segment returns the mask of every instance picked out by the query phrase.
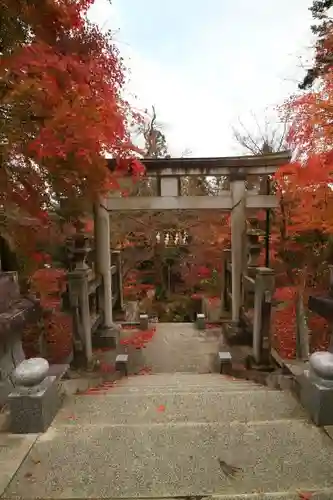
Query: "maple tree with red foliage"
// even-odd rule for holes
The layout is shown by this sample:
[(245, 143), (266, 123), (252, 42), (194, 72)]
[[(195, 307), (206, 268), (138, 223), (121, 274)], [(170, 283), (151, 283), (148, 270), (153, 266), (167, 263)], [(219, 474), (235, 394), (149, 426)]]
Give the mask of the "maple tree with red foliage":
[[(90, 204), (100, 192), (119, 187), (116, 172), (110, 172), (106, 167), (105, 153), (118, 159), (118, 170), (127, 170), (135, 149), (130, 140), (129, 131), (133, 121), (139, 120), (122, 95), (126, 73), (118, 50), (109, 34), (102, 34), (98, 28), (87, 20), (87, 11), (94, 0), (52, 0), (42, 3), (37, 0), (4, 0), (0, 7), (4, 27), (0, 50), (0, 93), (1, 97), (0, 118), (1, 157), (0, 182), (1, 204), (7, 217), (6, 230), (30, 258), (29, 271), (44, 303), (50, 305), (54, 297), (52, 272), (44, 272), (45, 264), (51, 264), (49, 254), (38, 249), (38, 240), (61, 240), (61, 236), (55, 233), (53, 219), (49, 216), (56, 203), (77, 200)], [(282, 346), (289, 357), (293, 355), (290, 313), (294, 314), (294, 296), (300, 291), (307, 296), (314, 286), (318, 289), (324, 285), (324, 274), (328, 263), (333, 263), (330, 237), (333, 227), (333, 192), (330, 186), (332, 180), (333, 140), (331, 115), (333, 94), (332, 70), (327, 68), (317, 89), (289, 100), (285, 107), (292, 121), (288, 141), (297, 154), (296, 161), (278, 171), (275, 179), (280, 203), (274, 222), (273, 245), (281, 292), (280, 299), (287, 305), (277, 320), (283, 340)], [(205, 222), (192, 229), (201, 245), (208, 240), (206, 232), (214, 230), (214, 244), (197, 255), (195, 246), (189, 257), (191, 268), (180, 266), (188, 285), (200, 277), (204, 280), (212, 269), (205, 265), (214, 259), (227, 237), (219, 219), (209, 227)], [(333, 33), (330, 29), (318, 49), (332, 53)], [(131, 171), (140, 175), (143, 166), (134, 160)], [(316, 319), (310, 316), (309, 320), (316, 324)], [(26, 215), (27, 224), (21, 223)]]
[[(55, 227), (56, 217), (51, 216), (57, 205), (76, 204), (81, 209), (95, 201), (97, 196), (113, 188), (118, 188), (117, 173), (131, 166), (132, 175), (143, 173), (143, 166), (136, 160), (128, 160), (137, 152), (131, 142), (129, 132), (131, 124), (139, 120), (123, 97), (126, 74), (122, 59), (110, 33), (102, 33), (97, 26), (88, 21), (87, 12), (95, 0), (50, 0), (46, 2), (35, 0), (3, 0), (0, 6), (2, 25), (0, 56), (0, 154), (1, 158), (0, 181), (0, 201), (3, 211), (2, 234), (11, 238), (28, 275), (33, 275), (33, 282), (45, 304), (46, 296), (52, 297), (53, 271), (43, 272), (36, 278), (35, 270), (51, 263), (48, 254), (40, 251), (40, 242), (52, 240), (61, 243), (63, 239)], [(107, 167), (105, 155), (118, 159), (116, 172), (111, 172)]]
[(118, 51), (109, 34), (102, 34), (97, 26), (88, 21), (86, 13), (93, 0), (67, 0), (43, 2), (20, 0), (5, 0), (2, 4), (5, 20), (16, 27), (12, 37), (5, 40), (2, 50), (0, 70), (1, 80), (1, 145), (2, 167), (0, 174), (1, 203), (7, 208), (18, 207), (24, 212), (42, 219), (46, 217), (46, 210), (52, 203), (52, 199), (71, 198), (92, 199), (100, 192), (116, 185), (114, 177), (106, 167), (104, 152), (124, 160), (133, 150), (129, 135), (129, 124), (134, 118), (129, 105), (122, 97), (122, 91), (125, 81), (125, 69)]
[[(327, 293), (328, 283), (328, 265), (333, 263), (333, 194), (332, 185), (333, 163), (333, 129), (332, 114), (333, 92), (333, 74), (331, 68), (322, 73), (317, 88), (293, 97), (283, 106), (291, 121), (291, 125), (287, 141), (294, 154), (294, 161), (284, 167), (280, 168), (275, 177), (280, 202), (278, 211), (275, 215), (274, 236), (275, 262), (279, 271), (277, 277), (280, 287), (276, 294), (286, 296), (281, 299), (284, 306), (280, 307), (275, 315), (276, 323), (275, 328), (280, 339), (274, 339), (278, 347), (287, 357), (295, 357), (295, 326), (290, 318), (295, 318), (295, 298), (300, 294), (306, 305), (309, 294)], [(326, 320), (308, 311), (307, 316), (308, 324), (312, 332), (311, 349), (315, 350), (327, 348), (328, 340), (328, 326)], [(332, 53), (333, 29), (329, 28), (317, 49)], [(283, 284), (283, 273), (286, 277)]]

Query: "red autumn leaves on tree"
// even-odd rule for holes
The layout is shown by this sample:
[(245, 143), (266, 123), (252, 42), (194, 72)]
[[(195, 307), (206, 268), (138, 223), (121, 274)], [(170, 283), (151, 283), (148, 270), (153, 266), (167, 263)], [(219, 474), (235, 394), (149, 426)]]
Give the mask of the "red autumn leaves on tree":
[[(1, 160), (0, 179), (0, 204), (5, 216), (1, 220), (1, 234), (9, 236), (24, 268), (24, 276), (32, 275), (32, 286), (37, 289), (44, 305), (55, 301), (53, 287), (56, 270), (46, 269), (44, 264), (50, 264), (48, 255), (41, 250), (45, 242), (56, 245), (64, 241), (55, 225), (54, 207), (77, 214), (82, 211), (82, 202), (89, 204), (106, 191), (118, 187), (117, 180), (107, 167), (105, 155), (118, 159), (118, 169), (127, 169), (135, 148), (131, 144), (129, 132), (130, 126), (136, 119), (123, 95), (126, 74), (122, 60), (110, 34), (103, 34), (97, 26), (88, 21), (86, 13), (95, 0), (2, 0), (0, 7), (1, 29), (0, 54), (0, 156)], [(59, 320), (52, 317), (47, 327), (49, 340), (53, 342)], [(133, 174), (143, 169), (137, 160), (131, 164)]]
[[(277, 172), (276, 180), (280, 203), (280, 207), (276, 214), (275, 227), (279, 236), (275, 243), (276, 252), (287, 275), (289, 286), (279, 289), (296, 297), (302, 296), (306, 305), (309, 294), (327, 292), (327, 263), (332, 264), (332, 246), (330, 239), (333, 229), (333, 193), (332, 189), (333, 171), (333, 77), (332, 68), (327, 67), (317, 84), (316, 88), (291, 98), (284, 106), (291, 123), (287, 142), (294, 153), (294, 161)], [(285, 356), (292, 357), (295, 353), (295, 339), (290, 332), (288, 325), (295, 314), (295, 297), (284, 301), (284, 308), (276, 312), (276, 329), (279, 336), (279, 345)], [(326, 321), (313, 313), (309, 313), (308, 323), (313, 333), (311, 339), (313, 350), (327, 348)], [(330, 55), (333, 49), (333, 32), (331, 28), (318, 49)]]
[(93, 0), (52, 0), (45, 2), (22, 0), (4, 0), (0, 8), (3, 23), (6, 27), (0, 61), (1, 95), (1, 161), (0, 180), (1, 202), (6, 209), (20, 208), (23, 213), (39, 217), (45, 217), (45, 211), (53, 200), (79, 198), (91, 200), (97, 193), (115, 185), (103, 156), (106, 152), (116, 158), (126, 158), (133, 150), (128, 132), (130, 122), (134, 119), (129, 106), (122, 96), (125, 79), (125, 72), (120, 55), (110, 35), (101, 33), (98, 27), (88, 22), (86, 13)]
[[(284, 182), (282, 186), (289, 197), (293, 197), (298, 206), (297, 214), (295, 222), (302, 228), (321, 230), (327, 232), (332, 232), (333, 226), (333, 201), (331, 185), (333, 178), (333, 123), (332, 119), (333, 109), (333, 74), (331, 70), (322, 76), (317, 89), (303, 94), (286, 102), (286, 110), (291, 119), (291, 126), (288, 138), (289, 145), (294, 150), (297, 162), (293, 163), (284, 169), (280, 169), (279, 176), (279, 183)], [(323, 46), (327, 52), (332, 53), (333, 45), (333, 33), (332, 29), (328, 32)]]
[[(277, 174), (278, 188), (283, 205), (286, 228), (289, 235), (298, 235), (302, 233), (313, 231), (323, 234), (331, 234), (333, 229), (333, 192), (331, 187), (333, 179), (333, 79), (332, 68), (327, 68), (327, 72), (323, 73), (316, 89), (304, 93), (299, 96), (290, 99), (284, 106), (291, 123), (288, 139), (288, 143), (294, 152), (295, 161), (280, 170)], [(333, 49), (333, 30), (330, 28), (316, 52), (325, 50), (325, 54), (331, 54)]]

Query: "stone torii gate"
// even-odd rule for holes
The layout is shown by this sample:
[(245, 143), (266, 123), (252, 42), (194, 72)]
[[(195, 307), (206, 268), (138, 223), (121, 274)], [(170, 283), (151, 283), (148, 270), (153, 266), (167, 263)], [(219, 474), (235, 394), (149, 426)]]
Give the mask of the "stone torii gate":
[[(143, 159), (142, 162), (146, 169), (146, 176), (156, 178), (158, 187), (157, 196), (136, 196), (122, 197), (120, 193), (112, 193), (107, 199), (101, 199), (95, 208), (95, 238), (97, 271), (103, 276), (104, 300), (104, 329), (112, 331), (114, 328), (112, 314), (112, 296), (110, 232), (109, 212), (113, 211), (172, 210), (204, 210), (211, 209), (231, 212), (232, 293), (232, 321), (238, 323), (240, 317), (241, 299), (241, 288), (242, 274), (246, 266), (246, 245), (245, 240), (247, 211), (262, 209), (277, 208), (277, 200), (274, 194), (263, 194), (258, 190), (247, 190), (246, 181), (253, 176), (264, 178), (274, 174), (279, 167), (289, 162), (291, 157), (288, 151), (251, 156), (228, 157), (214, 158), (195, 158)], [(230, 179), (230, 189), (220, 191), (219, 196), (181, 196), (180, 188), (181, 184), (181, 177), (192, 177), (225, 176)], [(109, 168), (114, 169), (116, 164), (113, 160), (109, 160)]]

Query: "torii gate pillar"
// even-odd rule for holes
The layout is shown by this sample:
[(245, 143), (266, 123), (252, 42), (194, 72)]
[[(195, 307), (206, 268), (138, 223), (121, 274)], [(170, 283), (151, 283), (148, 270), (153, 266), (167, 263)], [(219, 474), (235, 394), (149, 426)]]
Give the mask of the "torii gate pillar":
[(103, 318), (102, 331), (103, 337), (110, 337), (111, 343), (117, 344), (119, 331), (117, 327), (113, 322), (113, 313), (112, 309), (113, 305), (112, 292), (111, 258), (110, 224), (109, 215), (106, 205), (106, 201), (101, 198), (95, 203), (94, 210), (94, 225), (95, 247), (95, 257), (97, 273), (101, 275), (103, 283), (101, 297), (103, 309)]
[(231, 252), (232, 258), (231, 262), (232, 266), (232, 321), (238, 324), (240, 317), (240, 310), (242, 303), (242, 275), (245, 262), (245, 253), (246, 213), (246, 192), (245, 175), (238, 173), (234, 176), (230, 176), (231, 186), (232, 207), (231, 210)]

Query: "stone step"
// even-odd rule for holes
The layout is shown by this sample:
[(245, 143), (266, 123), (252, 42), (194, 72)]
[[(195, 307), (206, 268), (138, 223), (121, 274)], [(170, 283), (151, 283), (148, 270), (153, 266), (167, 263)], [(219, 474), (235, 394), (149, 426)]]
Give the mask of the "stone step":
[(111, 425), (136, 425), (154, 423), (197, 422), (239, 422), (299, 418), (305, 418), (305, 412), (291, 394), (264, 390), (258, 391), (227, 392), (213, 393), (170, 393), (149, 395), (133, 394), (129, 395), (115, 394), (112, 390), (106, 394), (79, 396), (74, 396), (68, 399), (56, 418), (57, 425), (67, 425), (69, 416), (74, 416), (77, 425), (101, 425), (106, 422)]
[(157, 387), (180, 386), (185, 386), (192, 385), (204, 387), (213, 386), (220, 386), (224, 383), (231, 384), (244, 383), (252, 387), (257, 385), (253, 382), (242, 379), (238, 379), (218, 374), (180, 374), (151, 374), (131, 376), (124, 381), (128, 386), (153, 386)]
[[(147, 497), (149, 498), (139, 497), (142, 500), (216, 500), (302, 500), (302, 498), (312, 500), (332, 500), (333, 496), (333, 488), (322, 490), (322, 489), (311, 492), (302, 492), (301, 490), (285, 492), (259, 493), (253, 493), (237, 495), (212, 495), (206, 496), (198, 495), (187, 497), (172, 496), (168, 497)], [(138, 496), (126, 499), (129, 500), (137, 500)], [(117, 500), (116, 498), (109, 500)]]
[[(297, 499), (296, 493), (333, 487), (333, 443), (321, 430), (302, 420), (281, 420), (246, 423), (239, 422), (212, 424), (185, 423), (171, 424), (162, 423), (131, 426), (120, 426), (110, 425), (110, 417), (102, 424), (100, 420), (91, 425), (78, 425), (68, 420), (67, 425), (56, 423), (44, 434), (40, 435), (6, 488), (3, 499), (64, 499), (161, 498), (194, 496), (198, 499), (204, 496), (218, 495), (221, 500), (242, 498), (254, 500)], [(229, 476), (230, 466), (238, 467), (234, 477)], [(333, 497), (312, 497), (321, 499)], [(258, 495), (265, 492), (267, 497)]]
[[(127, 395), (138, 394), (143, 395), (148, 394), (171, 394), (178, 393), (176, 394), (189, 393), (207, 393), (242, 392), (249, 391), (249, 386), (243, 384), (231, 385), (220, 384), (222, 385), (214, 387), (208, 386), (188, 385), (183, 387), (179, 386), (171, 386), (167, 387), (161, 386), (142, 386), (138, 387), (134, 385), (130, 386), (120, 383), (116, 383), (111, 389), (108, 384), (100, 386), (101, 392), (103, 392), (103, 386), (107, 391), (109, 387), (111, 394), (120, 394)], [(277, 390), (273, 389), (269, 389), (260, 385), (255, 386), (251, 386), (250, 390), (256, 392), (264, 389), (273, 392)]]
[(305, 492), (301, 490), (285, 492), (259, 493), (253, 493), (237, 495), (212, 495), (208, 500), (304, 500), (332, 500), (333, 496), (333, 488), (326, 489), (317, 489), (311, 492), (307, 491)]

